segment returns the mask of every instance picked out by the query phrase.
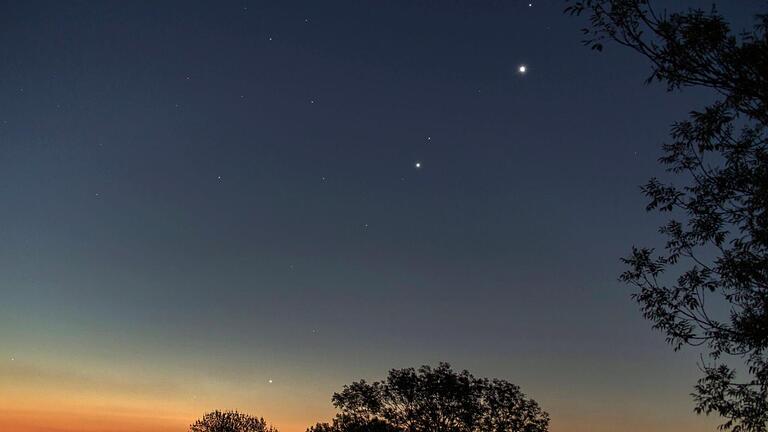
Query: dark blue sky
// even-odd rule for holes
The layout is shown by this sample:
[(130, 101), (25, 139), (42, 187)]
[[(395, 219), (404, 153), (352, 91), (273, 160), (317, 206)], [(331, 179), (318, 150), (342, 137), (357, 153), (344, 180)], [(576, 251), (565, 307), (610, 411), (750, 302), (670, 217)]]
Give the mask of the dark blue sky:
[[(582, 20), (563, 15), (560, 1), (439, 1), (55, 2), (1, 2), (0, 7), (0, 272), (0, 376), (13, 377), (20, 361), (34, 371), (67, 375), (76, 369), (98, 383), (102, 370), (131, 381), (159, 376), (197, 387), (201, 376), (219, 390), (176, 392), (179, 413), (212, 406), (257, 411), (292, 432), (330, 412), (329, 394), (355, 379), (381, 376), (387, 369), (445, 361), (483, 376), (498, 376), (520, 384), (553, 415), (553, 432), (622, 430), (691, 431), (713, 423), (693, 416), (688, 394), (695, 379), (695, 353), (672, 353), (628, 299), (631, 291), (616, 281), (622, 269), (619, 260), (633, 244), (656, 245), (657, 216), (645, 214), (638, 186), (651, 176), (663, 174), (656, 161), (670, 124), (712, 98), (704, 93), (667, 94), (661, 86), (644, 85), (649, 66), (637, 55), (612, 45), (601, 55), (580, 45)], [(725, 14), (744, 26), (762, 1), (726, 5)], [(218, 391), (239, 396), (221, 400)]]

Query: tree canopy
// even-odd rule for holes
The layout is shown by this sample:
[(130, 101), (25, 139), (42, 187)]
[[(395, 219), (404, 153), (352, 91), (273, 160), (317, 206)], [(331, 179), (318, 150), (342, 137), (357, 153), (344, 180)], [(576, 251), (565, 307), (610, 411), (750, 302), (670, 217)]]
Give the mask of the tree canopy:
[(307, 429), (307, 432), (398, 432), (398, 429), (386, 422), (378, 419), (367, 419), (345, 415), (337, 415), (332, 421), (332, 423), (319, 423), (314, 426)]
[(689, 117), (674, 124), (660, 160), (675, 181), (653, 178), (641, 188), (649, 200), (648, 209), (669, 214), (669, 221), (659, 229), (665, 241), (663, 250), (636, 246), (624, 261), (628, 267), (620, 279), (636, 288), (634, 295), (644, 316), (663, 332), (676, 350), (686, 345), (702, 347), (706, 353), (699, 366), (703, 374), (694, 390), (697, 413), (717, 413), (726, 419), (721, 428), (741, 432), (765, 432), (768, 421), (768, 204), (768, 145), (766, 138), (768, 114), (768, 14), (756, 14), (754, 27), (735, 34), (724, 17), (714, 7), (708, 11), (693, 9), (675, 13), (657, 9), (648, 0), (591, 0), (570, 2), (567, 12), (589, 18), (584, 44), (601, 51), (611, 41), (640, 53), (651, 62), (650, 82), (663, 82), (670, 91), (691, 88), (711, 89), (716, 100), (705, 108), (691, 111)]
[(309, 429), (309, 432), (350, 432), (355, 431), (400, 432), (543, 432), (548, 430), (549, 417), (534, 400), (527, 398), (516, 385), (497, 379), (476, 378), (467, 371), (455, 372), (448, 363), (440, 363), (437, 367), (423, 366), (419, 368), (392, 369), (385, 380), (369, 383), (363, 380), (345, 386), (342, 391), (333, 395), (332, 402), (341, 411), (332, 424), (321, 424)]
[(268, 426), (263, 418), (256, 417), (234, 411), (222, 411), (216, 410), (206, 414), (190, 426), (189, 432), (279, 432), (275, 428)]

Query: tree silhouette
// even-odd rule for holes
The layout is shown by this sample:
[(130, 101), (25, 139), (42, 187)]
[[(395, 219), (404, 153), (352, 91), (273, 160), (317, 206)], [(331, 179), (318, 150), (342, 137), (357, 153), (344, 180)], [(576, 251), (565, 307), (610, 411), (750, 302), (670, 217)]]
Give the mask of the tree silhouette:
[(448, 363), (440, 363), (438, 367), (421, 366), (418, 370), (411, 368), (390, 370), (386, 380), (370, 383), (362, 380), (346, 386), (332, 397), (333, 404), (341, 411), (332, 424), (321, 424), (309, 429), (309, 432), (396, 432), (543, 432), (548, 430), (549, 416), (532, 400), (527, 398), (516, 385), (497, 379), (492, 380), (475, 378), (467, 371), (455, 372)]
[(208, 413), (191, 425), (189, 429), (190, 432), (278, 432), (277, 429), (267, 425), (264, 419), (233, 411), (221, 411), (218, 410)]
[[(755, 432), (765, 432), (768, 421), (768, 201), (768, 145), (765, 138), (768, 117), (768, 14), (756, 15), (754, 29), (734, 35), (725, 19), (716, 11), (689, 10), (675, 14), (654, 9), (648, 0), (592, 0), (572, 2), (565, 11), (578, 15), (587, 12), (591, 26), (583, 30), (586, 44), (600, 51), (607, 40), (630, 48), (649, 59), (653, 70), (648, 80), (664, 82), (670, 91), (692, 87), (713, 89), (718, 100), (700, 111), (692, 111), (688, 119), (672, 125), (671, 142), (663, 146), (664, 154), (660, 161), (682, 184), (667, 184), (653, 177), (642, 189), (649, 199), (648, 209), (669, 213), (671, 218), (659, 231), (667, 239), (663, 252), (648, 248), (633, 248), (632, 254), (622, 260), (629, 266), (620, 279), (638, 289), (633, 296), (655, 328), (661, 330), (676, 350), (685, 345), (700, 346), (708, 352), (699, 365), (703, 375), (695, 388), (696, 413), (716, 413), (727, 419), (720, 429)], [(735, 364), (745, 365), (737, 380)]]
[(353, 417), (346, 415), (338, 415), (333, 420), (331, 424), (327, 423), (319, 423), (314, 426), (307, 429), (307, 432), (398, 432), (399, 430), (388, 423), (384, 421), (376, 419), (365, 419)]

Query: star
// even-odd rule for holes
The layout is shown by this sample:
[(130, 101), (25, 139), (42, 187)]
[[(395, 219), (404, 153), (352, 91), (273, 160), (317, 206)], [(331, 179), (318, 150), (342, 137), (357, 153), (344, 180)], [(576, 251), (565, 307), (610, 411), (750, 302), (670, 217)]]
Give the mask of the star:
[(218, 177), (217, 175), (217, 180), (220, 182), (222, 182), (222, 177), (220, 174)]
[(420, 169), (422, 165), (423, 164), (419, 161), (415, 162), (414, 166), (416, 169)]
[(520, 65), (518, 68), (518, 72), (521, 74), (525, 74), (527, 71), (527, 66), (525, 65)]
[(272, 378), (271, 380), (270, 378), (268, 381), (269, 384), (272, 384), (273, 382)]

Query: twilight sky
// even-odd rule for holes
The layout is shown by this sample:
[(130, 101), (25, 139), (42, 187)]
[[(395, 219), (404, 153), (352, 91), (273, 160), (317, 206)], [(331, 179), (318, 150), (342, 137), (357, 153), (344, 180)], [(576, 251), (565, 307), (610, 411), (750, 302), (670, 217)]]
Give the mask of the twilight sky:
[[(583, 21), (563, 15), (561, 1), (266, 1), (244, 0), (230, 2), (0, 1), (0, 347), (0, 430), (27, 432), (179, 432), (208, 409), (238, 409), (265, 417), (284, 432), (298, 432), (333, 415), (330, 394), (354, 380), (382, 378), (388, 369), (447, 361), (476, 375), (503, 378), (518, 384), (552, 415), (552, 432), (691, 432), (714, 427), (716, 420), (694, 416), (689, 394), (697, 376), (695, 352), (674, 353), (640, 316), (617, 277), (622, 269), (618, 259), (634, 244), (655, 245), (658, 217), (646, 214), (637, 186), (661, 171), (656, 161), (669, 124), (710, 100), (708, 94), (667, 94), (662, 87), (643, 85), (649, 69), (640, 57), (612, 45), (601, 55), (579, 45)], [(742, 27), (762, 1), (723, 5), (725, 14)]]

